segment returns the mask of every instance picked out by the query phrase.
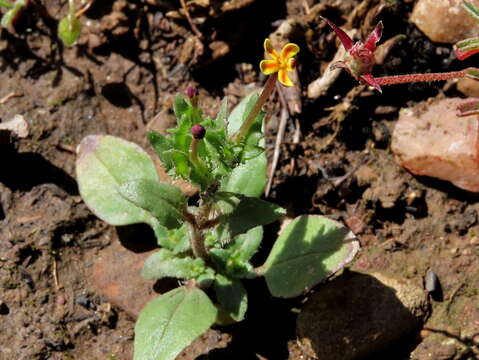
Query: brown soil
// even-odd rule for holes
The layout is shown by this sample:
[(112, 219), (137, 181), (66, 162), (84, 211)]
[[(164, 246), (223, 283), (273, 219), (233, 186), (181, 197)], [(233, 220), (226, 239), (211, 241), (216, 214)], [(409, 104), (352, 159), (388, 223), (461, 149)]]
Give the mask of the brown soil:
[[(92, 270), (100, 251), (118, 242), (118, 231), (99, 220), (86, 208), (79, 196), (75, 178), (75, 146), (88, 134), (113, 134), (147, 147), (145, 129), (168, 127), (172, 118), (171, 105), (173, 96), (193, 83), (200, 88), (200, 101), (206, 113), (214, 115), (222, 97), (227, 95), (232, 105), (264, 82), (257, 69), (263, 39), (276, 30), (279, 21), (286, 19), (300, 23), (290, 38), (301, 45), (299, 75), (302, 111), (288, 121), (268, 199), (286, 208), (291, 216), (308, 213), (325, 214), (346, 222), (357, 234), (363, 248), (352, 267), (358, 270), (385, 271), (422, 283), (428, 268), (437, 274), (442, 288), (431, 295), (431, 315), (424, 327), (376, 358), (405, 360), (414, 349), (418, 359), (478, 359), (479, 327), (479, 225), (478, 221), (479, 197), (437, 180), (414, 177), (398, 166), (389, 150), (389, 140), (399, 109), (434, 96), (458, 96), (455, 86), (442, 83), (387, 87), (382, 95), (361, 87), (344, 72), (324, 96), (312, 101), (305, 96), (307, 85), (322, 73), (336, 52), (334, 37), (319, 19), (319, 13), (342, 25), (347, 22), (367, 34), (380, 17), (386, 26), (383, 41), (404, 33), (407, 38), (391, 48), (383, 64), (375, 69), (376, 74), (444, 71), (469, 66), (453, 60), (450, 47), (433, 44), (408, 21), (413, 1), (354, 0), (349, 2), (304, 0), (253, 1), (210, 1), (208, 6), (191, 8), (203, 40), (196, 39), (186, 19), (172, 17), (179, 6), (176, 2), (153, 1), (97, 0), (81, 19), (83, 26), (79, 44), (69, 49), (62, 46), (56, 37), (56, 22), (66, 11), (66, 1), (37, 0), (13, 32), (1, 30), (0, 49), (0, 119), (5, 122), (17, 114), (23, 115), (31, 127), (27, 139), (0, 138), (0, 149), (3, 161), (0, 177), (0, 359), (28, 359), (131, 360), (134, 320), (124, 309), (113, 305), (91, 284)], [(210, 359), (287, 359), (289, 342), (294, 342), (296, 312), (306, 297), (290, 300), (271, 299), (262, 279), (248, 283), (251, 299), (246, 321), (205, 337), (180, 358), (192, 358), (217, 345), (227, 348), (211, 351)], [(266, 139), (268, 156), (271, 160), (282, 106), (276, 97), (269, 105)], [(263, 248), (270, 247), (278, 225), (269, 226)], [(302, 359), (301, 353), (292, 353), (291, 359)]]

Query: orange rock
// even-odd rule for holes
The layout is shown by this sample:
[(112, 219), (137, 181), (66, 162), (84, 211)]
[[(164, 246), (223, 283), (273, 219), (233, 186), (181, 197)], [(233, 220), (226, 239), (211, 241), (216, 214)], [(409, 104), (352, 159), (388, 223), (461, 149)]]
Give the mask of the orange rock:
[(396, 157), (397, 161), (411, 172), (418, 175), (425, 175), (449, 181), (458, 187), (473, 192), (479, 192), (479, 116), (456, 117), (456, 107), (466, 100), (453, 97), (432, 103), (428, 102), (419, 104), (414, 108), (401, 110), (399, 118), (393, 133), (391, 148)]

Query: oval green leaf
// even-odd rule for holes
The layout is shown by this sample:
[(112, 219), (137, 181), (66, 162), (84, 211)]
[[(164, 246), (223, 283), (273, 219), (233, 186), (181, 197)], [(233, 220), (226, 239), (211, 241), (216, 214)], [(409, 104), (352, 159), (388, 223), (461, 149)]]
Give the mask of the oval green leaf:
[(142, 276), (145, 278), (154, 280), (166, 277), (170, 277), (182, 279), (194, 279), (206, 274), (212, 274), (214, 273), (212, 269), (207, 267), (201, 258), (194, 259), (190, 257), (180, 257), (172, 252), (165, 249), (160, 249), (148, 257), (142, 269)]
[(149, 179), (138, 179), (126, 182), (120, 185), (118, 189), (120, 195), (137, 206), (149, 212), (158, 219), (162, 225), (169, 229), (179, 228), (183, 221), (183, 212), (186, 208), (186, 198), (179, 188), (168, 184)]
[(172, 360), (187, 346), (203, 333), (214, 323), (217, 316), (217, 309), (205, 293), (198, 288), (180, 287), (162, 295), (148, 303), (141, 312), (135, 327), (134, 354), (134, 360)]
[(341, 224), (323, 216), (311, 215), (304, 215), (295, 219), (283, 229), (264, 265), (260, 269), (264, 274), (269, 290), (273, 296), (288, 298), (296, 296), (309, 289), (343, 267), (353, 259), (359, 249), (359, 243), (351, 232)]
[(145, 222), (155, 227), (158, 222), (149, 212), (135, 205), (120, 195), (119, 190), (120, 185), (126, 182), (138, 179), (146, 179), (154, 181), (159, 181), (155, 166), (146, 152), (137, 145), (122, 139), (105, 135), (91, 135), (84, 138), (80, 144), (77, 151), (78, 155), (76, 163), (76, 169), (77, 179), (81, 196), (91, 211), (100, 218), (110, 224), (118, 226)]
[(70, 46), (74, 45), (80, 35), (81, 29), (81, 24), (79, 20), (74, 15), (69, 15), (61, 19), (58, 26), (58, 37), (62, 40), (65, 45)]
[[(237, 193), (252, 197), (258, 197), (262, 195), (267, 182), (267, 159), (264, 150), (262, 153), (246, 161), (232, 171), (231, 175), (223, 180), (221, 186), (221, 191)], [(238, 131), (241, 125), (253, 107), (258, 97), (258, 93), (254, 92), (243, 99), (234, 109), (228, 118), (228, 134), (233, 134)], [(261, 125), (263, 118), (263, 113), (259, 114), (256, 119)], [(264, 147), (264, 141), (260, 140), (259, 145)], [(262, 129), (260, 124), (257, 129)]]
[(217, 274), (213, 287), (218, 301), (220, 302), (221, 306), (234, 321), (238, 322), (243, 320), (246, 313), (248, 302), (247, 293), (240, 281), (232, 279), (220, 274)]

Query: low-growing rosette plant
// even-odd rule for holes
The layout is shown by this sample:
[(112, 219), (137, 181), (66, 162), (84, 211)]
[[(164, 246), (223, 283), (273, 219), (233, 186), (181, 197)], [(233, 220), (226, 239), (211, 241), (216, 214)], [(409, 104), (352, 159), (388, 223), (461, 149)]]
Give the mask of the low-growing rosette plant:
[(159, 296), (147, 304), (140, 314), (135, 327), (134, 360), (172, 360), (194, 340), (212, 326), (242, 321), (247, 311), (248, 297), (241, 281), (263, 276), (272, 295), (286, 298), (298, 296), (350, 262), (359, 249), (359, 244), (350, 231), (339, 223), (322, 216), (304, 215), (294, 219), (282, 229), (264, 264), (256, 267), (251, 260), (260, 247), (263, 236), (263, 225), (276, 221), (285, 214), (285, 210), (277, 205), (260, 199), (266, 184), (267, 161), (264, 150), (262, 106), (274, 90), (277, 81), (286, 86), (293, 85), (287, 73), (295, 68), (294, 56), (300, 51), (296, 44), (288, 44), (278, 53), (266, 39), (264, 48), (272, 59), (262, 61), (260, 69), (270, 77), (260, 95), (253, 93), (241, 101), (229, 115), (225, 99), (215, 119), (204, 115), (199, 107), (196, 91), (188, 88), (186, 97), (176, 96), (174, 104), (177, 125), (165, 136), (155, 132), (148, 133), (148, 139), (170, 176), (187, 180), (199, 188), (199, 200), (192, 204), (179, 188), (160, 181), (153, 161), (138, 145), (116, 137), (105, 135), (94, 135), (84, 138), (79, 146), (76, 168), (80, 193), (88, 207), (99, 217), (110, 224), (118, 226), (139, 223), (151, 225), (160, 248), (146, 260), (141, 274), (148, 279), (179, 278), (182, 286)]

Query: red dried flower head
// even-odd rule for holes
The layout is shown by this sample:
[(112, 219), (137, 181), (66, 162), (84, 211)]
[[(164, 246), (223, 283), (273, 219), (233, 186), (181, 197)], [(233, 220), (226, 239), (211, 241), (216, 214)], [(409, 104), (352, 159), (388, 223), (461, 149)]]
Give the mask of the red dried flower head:
[(382, 36), (383, 26), (382, 22), (379, 22), (363, 44), (360, 40), (353, 44), (353, 40), (340, 28), (326, 18), (321, 18), (331, 27), (338, 37), (348, 53), (348, 56), (342, 61), (337, 62), (332, 65), (332, 68), (344, 68), (356, 79), (361, 82), (369, 85), (381, 92), (381, 89), (379, 85), (375, 80), (371, 73), (375, 62), (375, 58), (374, 53), (376, 49), (376, 45)]

